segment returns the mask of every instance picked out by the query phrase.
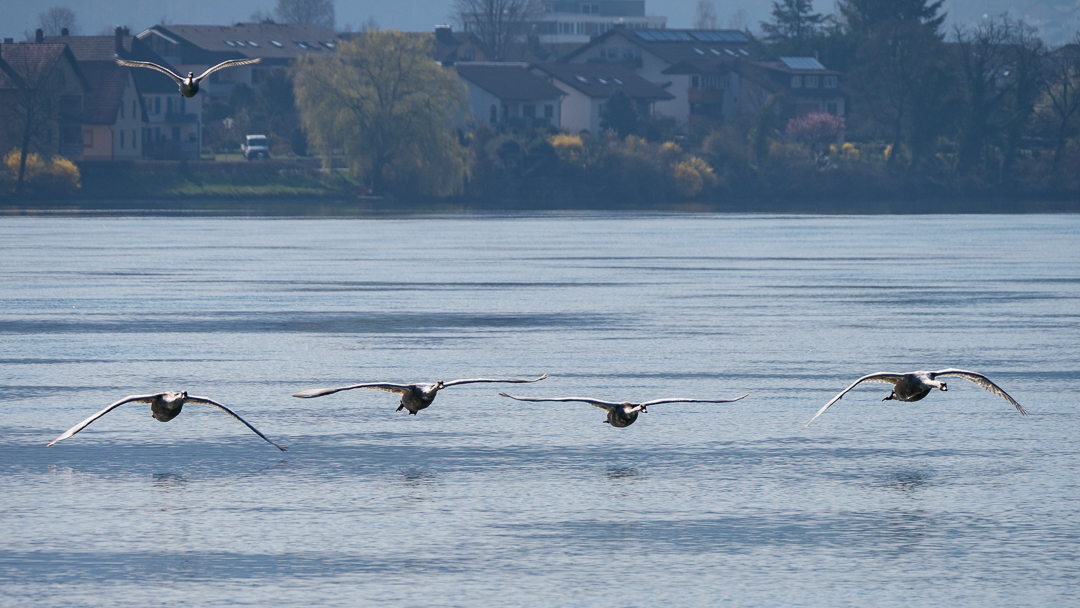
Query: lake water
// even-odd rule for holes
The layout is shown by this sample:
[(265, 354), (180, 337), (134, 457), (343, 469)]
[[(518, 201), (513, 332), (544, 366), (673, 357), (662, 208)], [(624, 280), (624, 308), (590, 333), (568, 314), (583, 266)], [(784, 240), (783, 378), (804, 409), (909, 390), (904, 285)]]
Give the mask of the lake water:
[[(496, 606), (1066, 606), (1080, 601), (1080, 215), (858, 217), (553, 215), (376, 219), (241, 219), (198, 217), (0, 217), (0, 606), (309, 605)], [(863, 384), (805, 429), (816, 409), (865, 372), (949, 368), (983, 371), (1032, 412), (1026, 419), (1005, 401), (960, 378), (918, 403), (882, 403), (888, 385)], [(397, 396), (377, 391), (351, 391), (306, 401), (289, 396), (298, 390), (368, 381), (409, 382), (545, 374), (551, 379), (531, 385), (469, 385), (447, 389), (417, 417), (395, 411)], [(93, 412), (126, 395), (183, 389), (224, 402), (289, 451), (283, 454), (219, 411), (191, 404), (168, 425), (151, 419), (147, 404), (125, 405), (54, 448), (45, 444)], [(604, 411), (580, 403), (518, 403), (498, 396), (499, 390), (530, 396), (588, 396), (614, 400), (751, 395), (735, 404), (659, 404), (623, 430), (603, 424)]]

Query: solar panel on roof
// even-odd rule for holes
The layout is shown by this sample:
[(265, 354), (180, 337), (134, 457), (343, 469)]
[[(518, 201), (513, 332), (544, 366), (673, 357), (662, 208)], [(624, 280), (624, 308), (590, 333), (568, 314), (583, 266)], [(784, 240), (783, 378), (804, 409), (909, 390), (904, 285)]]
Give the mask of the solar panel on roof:
[(812, 57), (781, 57), (780, 60), (789, 68), (793, 70), (822, 70), (827, 69), (818, 60)]
[(731, 31), (692, 31), (688, 34), (699, 41), (714, 42), (746, 42), (746, 38), (741, 32)]

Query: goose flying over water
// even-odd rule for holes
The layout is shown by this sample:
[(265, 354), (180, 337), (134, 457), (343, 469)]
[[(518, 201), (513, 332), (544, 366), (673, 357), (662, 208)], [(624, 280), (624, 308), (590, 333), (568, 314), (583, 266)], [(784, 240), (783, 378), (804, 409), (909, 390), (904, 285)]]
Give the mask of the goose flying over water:
[(134, 402), (150, 404), (152, 417), (161, 422), (167, 422), (179, 415), (183, 406), (187, 403), (206, 405), (217, 408), (227, 413), (242, 423), (266, 441), (282, 451), (286, 451), (287, 447), (274, 443), (254, 427), (226, 406), (205, 397), (189, 396), (186, 391), (179, 392), (167, 391), (153, 394), (129, 396), (112, 404), (73, 427), (51, 442), (46, 445), (51, 446), (70, 437), (79, 432), (93, 422), (121, 405)]
[(237, 59), (224, 61), (208, 69), (198, 77), (194, 76), (193, 72), (189, 72), (188, 77), (183, 77), (167, 68), (151, 62), (117, 59), (116, 63), (121, 66), (139, 68), (146, 68), (155, 70), (165, 74), (171, 78), (178, 84), (180, 92), (184, 97), (193, 98), (200, 90), (199, 82), (214, 72), (224, 68), (254, 64), (261, 62), (261, 57), (252, 59)]
[(318, 389), (311, 389), (292, 395), (301, 398), (310, 398), (323, 396), (342, 391), (363, 388), (381, 390), (401, 395), (401, 401), (396, 411), (406, 410), (413, 415), (431, 405), (439, 390), (454, 386), (472, 383), (531, 383), (546, 379), (548, 374), (534, 379), (462, 379), (445, 382), (440, 380), (434, 383), (426, 384), (399, 384), (374, 382), (336, 388)]
[(590, 404), (605, 410), (608, 418), (603, 422), (619, 428), (627, 427), (635, 422), (639, 413), (648, 413), (647, 408), (649, 406), (665, 403), (727, 403), (737, 401), (748, 396), (747, 394), (731, 399), (697, 399), (677, 398), (659, 399), (640, 403), (630, 402), (615, 402), (579, 397), (555, 398), (537, 398), (519, 397), (500, 392), (501, 396), (521, 401), (534, 402), (581, 402)]
[(1023, 415), (1028, 415), (1027, 411), (1002, 389), (983, 375), (975, 372), (951, 368), (938, 371), (918, 371), (907, 373), (878, 372), (861, 377), (822, 407), (807, 424), (807, 427), (833, 404), (862, 382), (888, 383), (893, 385), (892, 392), (882, 401), (893, 400), (908, 402), (919, 401), (925, 397), (935, 388), (947, 392), (947, 386), (945, 382), (937, 380), (938, 377), (960, 377), (973, 382), (988, 391), (1003, 398), (1013, 405)]

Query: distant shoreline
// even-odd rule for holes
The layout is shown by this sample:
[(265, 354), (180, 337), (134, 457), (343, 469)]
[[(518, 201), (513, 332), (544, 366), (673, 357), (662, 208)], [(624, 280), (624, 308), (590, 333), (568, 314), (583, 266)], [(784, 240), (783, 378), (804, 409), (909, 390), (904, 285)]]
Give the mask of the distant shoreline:
[(0, 201), (0, 214), (7, 216), (32, 215), (139, 215), (293, 217), (370, 217), (424, 215), (482, 215), (547, 213), (634, 213), (701, 214), (748, 213), (814, 215), (884, 215), (1080, 213), (1080, 201), (951, 200), (881, 201), (734, 201), (721, 203), (695, 202), (640, 204), (616, 207), (603, 204), (567, 204), (520, 201), (481, 204), (474, 201), (457, 201), (453, 200), (404, 202), (376, 197), (358, 198), (318, 198), (305, 201), (292, 198), (245, 197), (245, 198), (65, 200)]

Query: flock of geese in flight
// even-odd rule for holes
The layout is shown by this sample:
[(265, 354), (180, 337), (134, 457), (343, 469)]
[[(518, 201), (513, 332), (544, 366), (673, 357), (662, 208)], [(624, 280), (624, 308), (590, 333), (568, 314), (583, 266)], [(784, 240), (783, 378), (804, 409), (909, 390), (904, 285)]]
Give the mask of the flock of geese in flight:
[[(933, 390), (947, 391), (947, 384), (937, 378), (948, 377), (963, 378), (1008, 401), (1023, 415), (1028, 415), (1027, 411), (1002, 389), (983, 375), (975, 372), (951, 368), (938, 371), (918, 371), (906, 373), (878, 372), (861, 377), (823, 406), (807, 423), (807, 427), (831, 406), (859, 384), (866, 382), (887, 383), (892, 385), (892, 391), (883, 401), (915, 402), (924, 398)], [(475, 383), (533, 383), (546, 379), (548, 374), (535, 378), (488, 379), (484, 378), (462, 379), (445, 382), (403, 384), (380, 382), (370, 382), (332, 388), (306, 390), (292, 395), (299, 398), (315, 398), (355, 389), (370, 389), (386, 391), (400, 395), (400, 402), (396, 411), (406, 410), (413, 415), (430, 406), (439, 391), (449, 387)], [(76, 434), (102, 416), (127, 403), (150, 403), (152, 417), (161, 422), (168, 422), (179, 415), (184, 405), (188, 403), (211, 406), (229, 414), (263, 439), (283, 452), (288, 448), (274, 442), (225, 405), (205, 397), (190, 396), (185, 392), (166, 391), (153, 394), (128, 396), (92, 415), (47, 444), (51, 446)], [(618, 402), (582, 397), (539, 398), (518, 396), (500, 392), (501, 396), (524, 402), (581, 402), (606, 410), (606, 422), (614, 427), (625, 428), (634, 423), (640, 414), (647, 413), (649, 406), (667, 403), (728, 403), (744, 399), (748, 394), (730, 399), (663, 398), (644, 402)]]
[[(915, 402), (924, 398), (934, 389), (947, 392), (946, 382), (937, 379), (943, 377), (958, 377), (971, 381), (988, 391), (1005, 399), (1024, 415), (1029, 413), (1002, 389), (983, 375), (975, 372), (951, 368), (938, 371), (918, 371), (906, 373), (878, 372), (861, 377), (823, 406), (807, 423), (807, 427), (847, 393), (863, 382), (889, 383), (893, 390), (883, 401)], [(190, 396), (185, 392), (166, 391), (153, 394), (128, 396), (110, 405), (81, 422), (46, 445), (51, 446), (76, 434), (102, 416), (127, 403), (150, 403), (152, 416), (158, 421), (167, 422), (179, 415), (184, 405), (190, 403), (214, 407), (232, 416), (266, 441), (284, 452), (288, 448), (272, 441), (228, 407), (206, 397)], [(475, 383), (534, 383), (548, 378), (548, 374), (532, 379), (463, 379), (446, 382), (403, 384), (373, 382), (333, 388), (305, 390), (292, 396), (300, 398), (313, 398), (360, 388), (380, 390), (402, 395), (396, 411), (406, 410), (413, 415), (430, 406), (440, 390), (454, 386)], [(634, 423), (640, 414), (647, 413), (649, 406), (667, 403), (728, 403), (744, 399), (748, 394), (731, 399), (664, 398), (643, 402), (618, 402), (582, 397), (539, 398), (515, 396), (500, 391), (501, 396), (524, 402), (581, 402), (606, 410), (606, 424), (623, 429)], [(238, 59), (225, 61), (210, 68), (197, 77), (191, 71), (184, 77), (163, 66), (148, 62), (117, 60), (120, 66), (151, 69), (164, 73), (176, 82), (182, 95), (191, 99), (199, 92), (201, 80), (220, 69), (257, 63), (262, 59)]]

